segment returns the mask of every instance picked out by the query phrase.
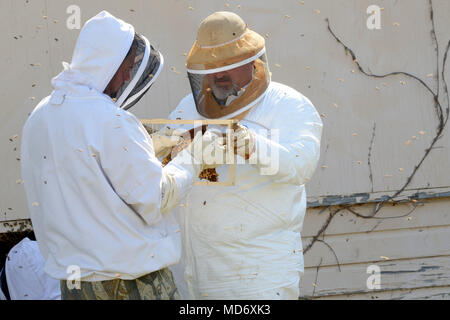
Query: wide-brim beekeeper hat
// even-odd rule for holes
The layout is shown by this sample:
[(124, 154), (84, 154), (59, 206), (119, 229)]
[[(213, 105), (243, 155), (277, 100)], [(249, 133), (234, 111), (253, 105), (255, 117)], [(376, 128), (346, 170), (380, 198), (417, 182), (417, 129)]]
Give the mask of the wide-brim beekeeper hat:
[[(202, 21), (198, 30), (197, 38), (188, 54), (186, 64), (191, 87), (198, 112), (206, 118), (221, 119), (234, 118), (249, 110), (261, 100), (270, 83), (270, 74), (265, 53), (265, 40), (261, 35), (250, 29), (244, 21), (237, 14), (230, 12), (215, 12)], [(252, 80), (238, 94), (237, 92), (229, 104), (220, 104), (214, 97), (214, 90), (208, 81), (206, 75), (227, 71), (243, 66), (250, 63), (254, 63), (254, 70)]]

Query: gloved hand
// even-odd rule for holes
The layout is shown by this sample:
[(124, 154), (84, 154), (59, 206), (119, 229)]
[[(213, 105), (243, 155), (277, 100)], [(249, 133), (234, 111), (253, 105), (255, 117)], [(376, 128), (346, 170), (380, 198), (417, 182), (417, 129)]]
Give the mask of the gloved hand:
[(226, 163), (226, 150), (225, 139), (220, 132), (216, 132), (208, 129), (203, 136), (201, 131), (197, 132), (192, 142), (170, 162), (184, 167), (190, 171), (192, 175), (197, 176), (204, 169), (213, 168)]
[(184, 149), (179, 152), (163, 169), (163, 174), (161, 184), (162, 195), (161, 200), (161, 212), (166, 212), (170, 210), (184, 197), (186, 193), (192, 186), (192, 181), (194, 177), (198, 177), (201, 170), (201, 164), (194, 158), (195, 150), (195, 146), (200, 146), (202, 141), (202, 131), (200, 130), (195, 136), (191, 143)]
[[(201, 171), (201, 156), (202, 148), (201, 150), (202, 142), (202, 131), (198, 131), (195, 136), (191, 143), (174, 157), (169, 164), (173, 164), (182, 167), (186, 170), (189, 171), (192, 176), (197, 177)], [(200, 157), (195, 157), (196, 153), (199, 154), (200, 149)]]
[(151, 133), (151, 137), (156, 157), (159, 158), (163, 158), (170, 154), (173, 147), (182, 141), (183, 139), (181, 136), (183, 131), (173, 129), (168, 127), (164, 127), (164, 128), (152, 134)]
[(202, 138), (203, 148), (202, 154), (202, 158), (203, 162), (202, 169), (214, 168), (221, 165), (226, 164), (226, 140), (220, 132), (212, 130), (207, 130)]
[(238, 123), (235, 127), (233, 132), (234, 146), (234, 153), (248, 160), (255, 150), (256, 139), (253, 132), (246, 127)]

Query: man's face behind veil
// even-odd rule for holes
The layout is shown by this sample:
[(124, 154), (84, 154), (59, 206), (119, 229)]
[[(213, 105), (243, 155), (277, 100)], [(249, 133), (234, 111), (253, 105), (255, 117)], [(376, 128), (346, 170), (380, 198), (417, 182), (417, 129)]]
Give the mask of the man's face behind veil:
[(136, 54), (136, 47), (137, 46), (133, 45), (128, 54), (120, 66), (118, 70), (109, 83), (107, 87), (104, 92), (104, 93), (108, 95), (112, 98), (116, 98), (116, 96), (121, 87), (125, 82), (130, 81), (130, 75), (132, 67), (133, 67)]
[(237, 95), (238, 91), (252, 80), (253, 73), (253, 69), (254, 61), (247, 64), (230, 70), (209, 74), (207, 76), (209, 84), (213, 92), (215, 97), (220, 100), (224, 100), (231, 95)]

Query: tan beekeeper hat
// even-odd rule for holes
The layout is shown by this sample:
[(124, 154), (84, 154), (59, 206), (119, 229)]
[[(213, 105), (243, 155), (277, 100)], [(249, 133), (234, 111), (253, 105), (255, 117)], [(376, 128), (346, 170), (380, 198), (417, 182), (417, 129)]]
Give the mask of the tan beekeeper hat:
[(257, 33), (249, 29), (245, 23), (236, 13), (221, 11), (212, 14), (202, 21), (198, 31), (197, 38), (188, 55), (187, 60), (187, 68), (194, 70), (205, 70), (218, 68), (234, 64), (252, 57), (256, 55), (264, 49), (265, 45), (265, 39)]
[[(257, 33), (249, 29), (245, 23), (238, 15), (231, 12), (215, 12), (201, 22), (196, 39), (187, 57), (187, 72), (197, 110), (203, 117), (211, 119), (241, 119), (255, 106), (262, 100), (270, 82), (270, 73), (265, 52), (265, 39)], [(216, 76), (229, 78), (230, 86), (221, 86), (216, 83)], [(252, 72), (251, 80), (244, 85), (238, 81), (249, 77), (248, 72)], [(229, 76), (228, 72), (233, 72), (233, 80)], [(250, 64), (253, 68), (249, 68)]]

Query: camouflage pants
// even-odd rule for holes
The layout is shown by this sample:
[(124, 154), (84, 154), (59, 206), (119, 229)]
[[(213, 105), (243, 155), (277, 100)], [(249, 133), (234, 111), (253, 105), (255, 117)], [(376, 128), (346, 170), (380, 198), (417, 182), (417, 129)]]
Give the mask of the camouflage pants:
[(133, 280), (126, 280), (118, 279), (93, 282), (81, 281), (81, 285), (80, 289), (69, 289), (66, 280), (61, 280), (60, 284), (61, 290), (61, 299), (64, 300), (176, 300), (180, 299), (171, 271), (167, 268), (156, 271)]

